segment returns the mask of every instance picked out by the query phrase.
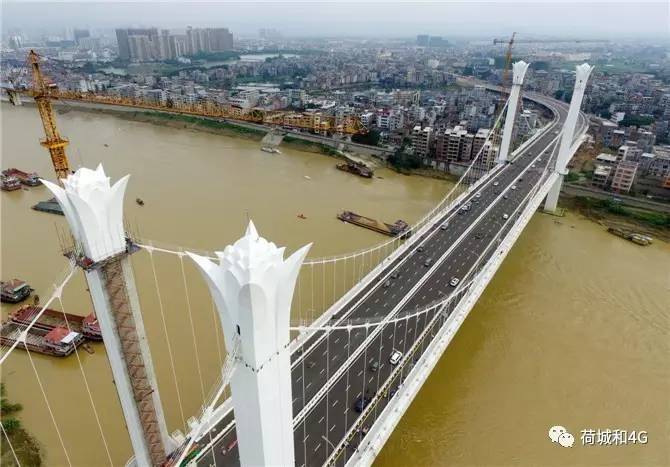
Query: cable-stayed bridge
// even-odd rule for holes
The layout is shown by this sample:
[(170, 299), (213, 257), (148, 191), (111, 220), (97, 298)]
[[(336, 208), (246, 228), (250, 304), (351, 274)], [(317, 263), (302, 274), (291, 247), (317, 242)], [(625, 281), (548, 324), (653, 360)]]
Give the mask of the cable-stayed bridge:
[[(571, 106), (543, 96), (525, 95), (552, 116), (549, 122), (513, 152), (509, 149), (526, 63), (515, 64), (514, 87), (488, 139), (501, 139), (498, 161), (484, 160), (479, 153), (454, 189), (405, 236), (347, 256), (305, 260), (308, 246), (284, 260), (284, 252), (262, 238), (251, 223), (243, 237), (222, 252), (196, 255), (146, 244), (127, 237), (113, 199), (123, 192), (124, 182), (107, 188), (110, 194), (88, 197), (89, 204), (108, 211), (108, 219), (79, 211), (86, 174), (62, 188), (50, 185), (64, 209), (77, 243), (71, 259), (85, 270), (119, 392), (138, 465), (370, 465), (533, 214), (546, 198), (546, 210), (554, 210), (567, 163), (587, 133), (588, 121), (579, 109), (591, 67), (579, 66)], [(199, 414), (190, 419), (184, 436), (168, 435), (134, 291), (132, 272), (125, 260), (133, 248), (144, 248), (152, 254), (191, 256), (203, 273), (221, 318), (228, 355), (218, 382)], [(91, 174), (91, 187), (101, 183)], [(86, 225), (97, 220), (94, 229)]]

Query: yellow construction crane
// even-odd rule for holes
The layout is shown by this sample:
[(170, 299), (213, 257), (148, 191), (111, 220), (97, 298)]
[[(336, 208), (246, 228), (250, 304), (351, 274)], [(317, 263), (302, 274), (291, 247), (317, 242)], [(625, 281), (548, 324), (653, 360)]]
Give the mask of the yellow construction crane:
[(28, 55), (28, 62), (31, 66), (33, 75), (33, 88), (30, 93), (34, 99), (39, 111), (46, 137), (40, 144), (47, 148), (50, 154), (52, 162), (58, 181), (65, 178), (71, 173), (67, 157), (65, 151), (65, 147), (69, 144), (68, 140), (60, 136), (56, 124), (54, 113), (51, 104), (51, 100), (50, 89), (45, 80), (40, 68), (40, 56), (32, 49)]
[(546, 39), (542, 40), (536, 39), (516, 39), (516, 32), (514, 32), (509, 40), (505, 39), (493, 39), (493, 45), (503, 44), (507, 44), (507, 48), (505, 56), (505, 64), (503, 70), (501, 87), (502, 86), (504, 93), (508, 87), (509, 75), (511, 69), (512, 57), (512, 52), (514, 44), (522, 43), (607, 43), (607, 40), (593, 39), (581, 40), (583, 39)]
[[(508, 82), (508, 78), (511, 67), (512, 57), (512, 51), (515, 40), (516, 32), (513, 33), (509, 41), (505, 57), (505, 64), (503, 69), (502, 80), (501, 84), (503, 91), (503, 101), (504, 99), (504, 94), (506, 94)], [(494, 39), (494, 45), (502, 41)]]

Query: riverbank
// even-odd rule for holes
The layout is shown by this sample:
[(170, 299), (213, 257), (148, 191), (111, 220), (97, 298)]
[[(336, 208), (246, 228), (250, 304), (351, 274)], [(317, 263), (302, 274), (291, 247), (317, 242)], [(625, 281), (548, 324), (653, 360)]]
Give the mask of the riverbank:
[[(179, 129), (185, 129), (227, 136), (238, 137), (260, 142), (267, 132), (263, 130), (218, 119), (163, 112), (143, 111), (130, 111), (107, 108), (75, 107), (77, 109), (59, 109), (59, 113), (66, 113), (72, 110), (84, 112), (111, 115), (126, 120), (154, 124)], [(283, 138), (281, 145), (292, 149), (326, 155), (340, 159), (347, 159), (343, 152), (321, 143), (304, 140), (289, 134)], [(400, 170), (387, 163), (383, 158), (366, 155), (360, 155), (367, 160), (373, 157), (376, 167), (385, 167), (403, 175), (413, 175), (452, 182), (456, 182), (459, 177), (445, 172), (427, 168)]]
[(585, 217), (605, 227), (616, 227), (634, 231), (638, 233), (650, 235), (655, 239), (659, 239), (670, 243), (670, 215), (643, 209), (623, 206), (613, 201), (595, 199), (583, 196), (561, 196), (560, 202), (562, 206), (579, 213)]

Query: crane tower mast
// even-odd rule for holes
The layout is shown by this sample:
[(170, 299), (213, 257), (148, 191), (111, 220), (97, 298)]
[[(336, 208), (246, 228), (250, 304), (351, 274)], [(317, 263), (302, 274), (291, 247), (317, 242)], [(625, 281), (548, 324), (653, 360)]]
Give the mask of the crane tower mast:
[(40, 144), (48, 149), (58, 181), (67, 177), (70, 173), (69, 163), (65, 151), (65, 147), (69, 144), (68, 140), (60, 136), (56, 124), (54, 113), (51, 104), (51, 98), (49, 89), (40, 68), (40, 58), (37, 53), (31, 50), (28, 56), (28, 61), (31, 65), (33, 76), (33, 87), (32, 94), (40, 115), (44, 129), (46, 138)]

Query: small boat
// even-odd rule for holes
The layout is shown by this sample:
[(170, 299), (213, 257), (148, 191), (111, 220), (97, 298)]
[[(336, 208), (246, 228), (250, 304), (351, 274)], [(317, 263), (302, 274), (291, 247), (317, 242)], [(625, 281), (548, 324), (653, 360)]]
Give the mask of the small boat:
[(308, 180), (311, 180), (311, 177), (306, 175), (303, 177)]
[(0, 281), (0, 298), (2, 302), (11, 303), (17, 303), (22, 301), (28, 297), (31, 294), (33, 290), (27, 282), (17, 279), (13, 279), (9, 281)]
[(143, 200), (142, 199), (138, 197), (137, 199), (136, 197), (136, 203), (141, 206), (143, 206), (145, 204)]
[(105, 147), (109, 147), (110, 146), (106, 143), (102, 145)]
[(281, 154), (281, 153), (277, 148), (269, 146), (262, 146), (261, 149), (262, 151), (275, 154)]
[(301, 213), (297, 215), (298, 218), (303, 219), (307, 219), (307, 217), (303, 214)]

